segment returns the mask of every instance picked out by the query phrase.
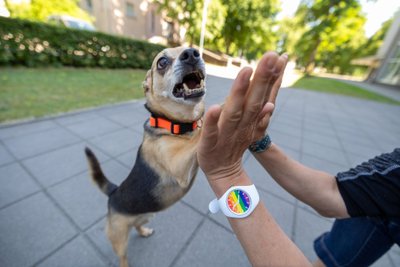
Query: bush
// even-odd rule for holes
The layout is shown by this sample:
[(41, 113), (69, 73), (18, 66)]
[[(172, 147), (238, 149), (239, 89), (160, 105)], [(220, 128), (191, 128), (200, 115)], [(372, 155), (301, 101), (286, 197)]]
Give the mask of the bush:
[(0, 65), (24, 65), (29, 67), (44, 66), (58, 66), (63, 65), (67, 66), (84, 67), (125, 68), (137, 68), (146, 69), (150, 68), (153, 59), (158, 52), (165, 48), (164, 46), (153, 44), (143, 41), (120, 37), (97, 32), (77, 30), (24, 20), (0, 17)]

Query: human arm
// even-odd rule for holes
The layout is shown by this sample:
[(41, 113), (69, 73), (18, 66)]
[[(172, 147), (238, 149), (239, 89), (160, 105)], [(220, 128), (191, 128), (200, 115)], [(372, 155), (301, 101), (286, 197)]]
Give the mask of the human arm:
[(259, 153), (252, 153), (258, 161), (280, 186), (297, 198), (312, 207), (323, 216), (329, 217), (342, 218), (349, 217), (344, 201), (339, 191), (335, 176), (322, 171), (310, 168), (288, 157), (276, 144), (272, 144), (266, 151)]
[[(198, 159), (200, 166), (206, 174), (209, 184), (219, 199), (232, 185), (249, 185), (253, 183), (242, 167), (242, 155), (255, 137), (254, 132), (259, 121), (268, 121), (274, 107), (273, 103), (280, 85), (287, 58), (273, 53), (267, 53), (261, 60), (255, 72), (254, 78), (250, 83), (251, 69), (245, 68), (238, 75), (233, 85), (231, 92), (222, 109), (218, 106), (211, 107), (206, 114), (198, 149)], [(227, 218), (253, 266), (309, 266), (310, 264), (304, 255), (279, 227), (264, 205), (260, 202), (255, 209), (248, 217), (239, 219), (235, 218)]]

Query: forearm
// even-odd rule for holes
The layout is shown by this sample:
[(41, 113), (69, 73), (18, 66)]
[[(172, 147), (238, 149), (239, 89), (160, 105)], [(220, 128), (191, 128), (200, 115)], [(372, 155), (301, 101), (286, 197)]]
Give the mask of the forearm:
[[(248, 217), (239, 219), (235, 218), (228, 218), (229, 221), (249, 260), (253, 266), (312, 266), (306, 258), (293, 242), (288, 238), (275, 221), (262, 202), (261, 200), (256, 208)], [(234, 179), (226, 179), (230, 182), (219, 181), (210, 183), (211, 186), (218, 198), (233, 185), (251, 185), (251, 181), (244, 171), (239, 176)]]
[(278, 183), (286, 190), (294, 196), (312, 207), (319, 212), (323, 216), (340, 218), (349, 217), (345, 205), (338, 189), (336, 180), (334, 176), (324, 172), (307, 167), (289, 157), (276, 145), (272, 144), (268, 150), (261, 153), (255, 153), (253, 154), (258, 161), (273, 178)]

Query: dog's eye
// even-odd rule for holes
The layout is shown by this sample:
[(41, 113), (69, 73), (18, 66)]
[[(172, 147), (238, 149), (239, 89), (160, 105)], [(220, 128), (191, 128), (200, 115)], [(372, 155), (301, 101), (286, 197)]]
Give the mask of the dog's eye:
[(157, 69), (161, 70), (167, 67), (167, 66), (169, 62), (168, 58), (164, 57), (162, 57), (158, 60), (157, 65)]

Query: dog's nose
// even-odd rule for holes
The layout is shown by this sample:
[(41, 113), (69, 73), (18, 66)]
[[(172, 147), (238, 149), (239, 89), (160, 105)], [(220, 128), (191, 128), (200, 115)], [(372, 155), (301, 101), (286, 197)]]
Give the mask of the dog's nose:
[(189, 48), (185, 50), (184, 50), (179, 57), (180, 61), (187, 64), (193, 65), (197, 64), (200, 59), (200, 56), (199, 51), (193, 48)]

